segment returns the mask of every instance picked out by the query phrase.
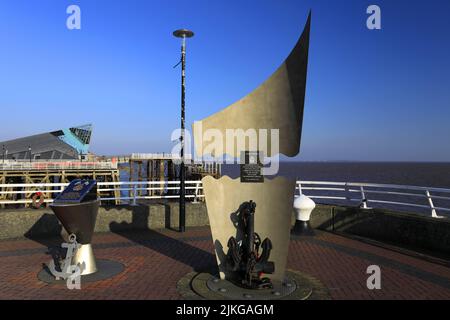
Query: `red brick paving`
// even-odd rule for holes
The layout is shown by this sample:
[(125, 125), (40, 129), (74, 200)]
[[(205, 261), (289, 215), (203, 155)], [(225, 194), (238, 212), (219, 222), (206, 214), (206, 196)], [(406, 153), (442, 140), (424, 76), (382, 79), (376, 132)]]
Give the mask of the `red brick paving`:
[[(43, 263), (47, 263), (50, 258), (46, 252), (47, 246), (60, 243), (60, 240), (45, 241), (22, 240), (0, 241), (0, 299), (173, 299), (181, 299), (175, 288), (179, 279), (192, 270), (201, 271), (215, 265), (209, 228), (193, 228), (182, 234), (167, 230), (117, 234), (113, 233), (96, 234), (93, 241), (96, 258), (114, 260), (125, 264), (125, 271), (113, 278), (101, 281), (82, 284), (82, 290), (68, 290), (64, 285), (43, 283), (36, 277)], [(319, 233), (316, 237), (309, 239), (291, 240), (287, 267), (313, 275), (325, 284), (329, 290), (332, 299), (450, 299), (450, 268), (330, 233)], [(366, 268), (373, 264), (379, 265), (382, 273), (382, 290), (367, 290), (366, 283), (367, 277)]]

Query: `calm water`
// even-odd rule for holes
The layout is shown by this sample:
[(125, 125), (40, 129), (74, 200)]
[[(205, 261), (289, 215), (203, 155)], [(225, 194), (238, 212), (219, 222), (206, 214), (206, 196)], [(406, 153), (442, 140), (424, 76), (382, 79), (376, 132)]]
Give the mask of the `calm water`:
[[(343, 162), (285, 162), (280, 164), (279, 176), (305, 181), (359, 182), (364, 182), (418, 186), (450, 188), (450, 163), (397, 163)], [(430, 215), (430, 209), (418, 208), (417, 207), (375, 203), (370, 203), (370, 199), (408, 203), (428, 206), (428, 200), (422, 197), (391, 195), (382, 195), (367, 193), (366, 195), (369, 200), (369, 206), (409, 212), (413, 212)], [(304, 190), (306, 195), (340, 196), (360, 199), (360, 193), (317, 191)], [(239, 177), (239, 167), (234, 165), (226, 165), (223, 169), (223, 174), (234, 178)], [(355, 205), (359, 203), (350, 201), (317, 199), (316, 202), (323, 203), (330, 203), (344, 205)], [(435, 199), (433, 204), (437, 207), (450, 208), (450, 200)], [(433, 195), (450, 197), (449, 194), (432, 192)], [(450, 211), (438, 210), (438, 214), (450, 215)], [(423, 194), (423, 192), (407, 191), (408, 192)], [(392, 189), (387, 191), (399, 191)]]
[[(360, 182), (365, 182), (406, 185), (434, 187), (450, 188), (450, 163), (439, 163), (383, 162), (281, 162), (278, 175), (294, 179), (306, 181)], [(239, 165), (223, 165), (222, 170), (222, 174), (235, 178), (239, 177)], [(121, 170), (120, 174), (122, 181), (128, 181), (129, 177), (129, 170)], [(145, 177), (145, 165), (142, 171)], [(127, 164), (122, 167), (128, 169)], [(135, 172), (137, 172), (137, 166)]]
[[(280, 165), (279, 175), (300, 180), (311, 181), (366, 182), (409, 185), (450, 188), (450, 163), (410, 163), (392, 162), (388, 163), (376, 162), (282, 162)], [(239, 167), (234, 165), (225, 165), (222, 173), (234, 178), (239, 176)]]
[[(305, 181), (359, 182), (363, 182), (431, 187), (444, 188), (450, 189), (450, 163), (423, 163), (401, 162), (281, 162), (278, 175), (293, 179)], [(367, 194), (370, 206), (403, 211), (421, 213), (430, 216), (430, 209), (416, 208), (416, 207), (374, 203), (370, 203), (370, 199), (412, 203), (429, 206), (426, 198), (394, 195), (387, 195)], [(305, 190), (305, 194), (312, 195), (335, 196), (341, 196), (359, 199), (359, 193), (341, 192), (337, 194), (324, 191), (313, 191)], [(235, 178), (239, 177), (239, 165), (223, 165), (222, 174)], [(321, 199), (315, 201), (321, 203), (329, 203), (349, 205), (355, 205), (359, 203), (337, 200), (327, 200)], [(450, 201), (436, 199), (433, 204), (438, 207), (450, 208)], [(129, 180), (129, 170), (122, 170), (121, 175), (121, 180)], [(450, 197), (450, 194), (441, 194), (435, 192), (434, 195)], [(438, 211), (439, 214), (450, 214), (450, 211)], [(422, 195), (424, 192), (416, 192)], [(397, 190), (385, 190), (389, 191), (399, 191)], [(407, 191), (414, 193), (416, 191)]]

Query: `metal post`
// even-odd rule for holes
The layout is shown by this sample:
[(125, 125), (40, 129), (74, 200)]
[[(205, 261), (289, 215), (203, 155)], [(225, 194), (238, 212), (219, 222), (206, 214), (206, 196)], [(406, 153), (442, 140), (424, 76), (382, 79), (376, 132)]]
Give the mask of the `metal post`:
[(28, 150), (30, 154), (30, 158), (29, 159), (31, 164), (32, 160), (31, 149), (31, 145), (30, 147), (29, 145)]
[(186, 54), (186, 38), (191, 38), (194, 34), (191, 30), (181, 29), (173, 32), (174, 37), (182, 38), (181, 55), (181, 63), (182, 67), (181, 74), (181, 135), (180, 140), (181, 144), (180, 153), (181, 160), (180, 169), (180, 187), (179, 210), (179, 231), (184, 233), (185, 229), (185, 158), (184, 154), (185, 142), (185, 80)]
[(426, 191), (426, 195), (431, 209), (432, 217), (435, 218), (442, 218), (442, 216), (438, 216), (430, 193), (427, 189)]
[(5, 145), (2, 145), (3, 159), (3, 165), (5, 162)]
[(137, 187), (135, 182), (133, 185), (133, 199), (132, 206), (136, 206), (137, 205), (136, 201), (136, 197)]
[(363, 186), (360, 186), (361, 198), (361, 208), (364, 209), (368, 209), (367, 202), (367, 198), (366, 198)]
[(197, 203), (198, 201), (198, 197), (200, 184), (198, 181), (196, 184), (195, 190), (195, 194), (193, 203)]

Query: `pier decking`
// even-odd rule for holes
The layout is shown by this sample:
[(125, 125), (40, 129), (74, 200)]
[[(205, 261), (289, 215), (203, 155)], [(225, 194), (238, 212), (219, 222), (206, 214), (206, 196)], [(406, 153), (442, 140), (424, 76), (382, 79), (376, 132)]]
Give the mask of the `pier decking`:
[[(81, 290), (69, 290), (63, 285), (47, 284), (38, 280), (37, 275), (43, 263), (47, 263), (51, 257), (47, 254), (47, 247), (60, 245), (61, 239), (41, 240), (16, 240), (0, 241), (0, 299), (182, 299), (177, 290), (177, 281), (189, 272), (206, 270), (215, 266), (215, 260), (209, 227), (189, 228), (186, 233), (182, 234), (169, 230), (95, 234), (93, 242), (97, 258), (115, 260), (125, 265), (125, 270), (111, 279), (95, 282), (81, 284)], [(308, 273), (322, 282), (327, 288), (332, 299), (450, 299), (450, 268), (448, 267), (326, 232), (318, 232), (316, 237), (291, 240), (288, 258), (288, 268)], [(369, 276), (366, 271), (369, 265), (378, 265), (381, 269), (381, 290), (367, 290), (366, 281)]]

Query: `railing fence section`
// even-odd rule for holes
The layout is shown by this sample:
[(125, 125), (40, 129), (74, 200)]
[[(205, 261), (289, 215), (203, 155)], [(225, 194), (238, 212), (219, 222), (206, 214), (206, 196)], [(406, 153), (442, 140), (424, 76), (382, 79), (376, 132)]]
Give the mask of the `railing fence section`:
[[(389, 184), (360, 183), (317, 181), (297, 181), (296, 194), (302, 193), (310, 197), (317, 202), (334, 204), (351, 205), (366, 209), (373, 207), (387, 208), (395, 210), (429, 214), (434, 218), (441, 218), (450, 214), (450, 189)], [(175, 199), (179, 198), (180, 181), (133, 181), (129, 182), (99, 182), (97, 191), (101, 200), (106, 201), (115, 201), (135, 205), (141, 200), (162, 199)], [(63, 183), (43, 183), (41, 184), (0, 184), (0, 205), (21, 204), (32, 204), (30, 192), (40, 192), (46, 194), (51, 194), (53, 198), (69, 184)], [(204, 196), (202, 182), (198, 181), (186, 181), (186, 197), (194, 202), (201, 200)], [(53, 199), (45, 199), (45, 203), (52, 203)], [(10, 199), (12, 194), (14, 199), (4, 200), (6, 194)]]

